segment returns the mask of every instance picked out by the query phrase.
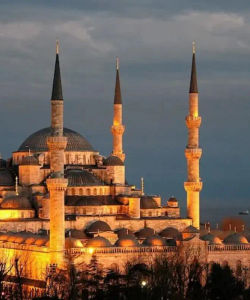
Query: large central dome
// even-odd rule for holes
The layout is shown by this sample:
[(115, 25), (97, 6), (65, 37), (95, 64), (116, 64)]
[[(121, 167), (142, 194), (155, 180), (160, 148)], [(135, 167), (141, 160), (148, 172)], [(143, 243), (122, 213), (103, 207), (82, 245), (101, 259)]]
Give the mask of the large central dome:
[[(48, 127), (40, 130), (34, 133), (27, 138), (21, 145), (18, 150), (19, 151), (28, 151), (29, 148), (32, 151), (38, 152), (40, 151), (44, 152), (48, 151), (47, 142), (47, 138), (50, 136), (51, 132), (50, 127)], [(68, 138), (67, 146), (65, 151), (88, 151), (92, 152), (95, 151), (91, 145), (83, 136), (76, 132), (70, 129), (66, 128), (64, 128), (64, 136)]]

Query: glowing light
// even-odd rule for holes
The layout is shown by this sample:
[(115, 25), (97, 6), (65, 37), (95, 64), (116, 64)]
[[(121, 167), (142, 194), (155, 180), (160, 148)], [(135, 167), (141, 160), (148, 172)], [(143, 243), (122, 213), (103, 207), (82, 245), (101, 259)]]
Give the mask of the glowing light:
[(141, 283), (141, 286), (144, 287), (147, 285), (147, 282), (143, 280)]
[(11, 209), (3, 209), (5, 210), (0, 210), (0, 220), (3, 219), (16, 219), (21, 217), (20, 211)]
[(87, 250), (89, 254), (93, 254), (94, 252), (94, 248), (88, 248)]

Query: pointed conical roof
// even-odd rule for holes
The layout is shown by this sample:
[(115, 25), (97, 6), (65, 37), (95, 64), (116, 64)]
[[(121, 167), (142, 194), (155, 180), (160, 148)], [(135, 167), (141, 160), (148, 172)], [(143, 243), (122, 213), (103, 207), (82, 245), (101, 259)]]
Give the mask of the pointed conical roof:
[(196, 70), (195, 53), (195, 47), (193, 43), (193, 48), (192, 65), (191, 75), (190, 84), (190, 88), (189, 93), (198, 93), (197, 77)]
[(116, 64), (116, 80), (115, 91), (114, 100), (114, 104), (122, 104), (121, 90), (120, 87), (119, 70), (119, 61), (117, 57)]
[(60, 71), (59, 56), (59, 46), (57, 42), (56, 53), (56, 57), (54, 73), (53, 85), (52, 92), (51, 100), (63, 100), (62, 88), (61, 79)]

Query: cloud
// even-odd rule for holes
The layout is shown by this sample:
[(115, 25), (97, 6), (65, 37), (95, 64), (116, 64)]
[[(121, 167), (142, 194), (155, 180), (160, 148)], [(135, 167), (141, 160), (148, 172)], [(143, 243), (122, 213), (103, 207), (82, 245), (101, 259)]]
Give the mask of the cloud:
[(99, 41), (93, 38), (92, 34), (91, 33), (95, 31), (95, 27), (93, 25), (89, 26), (88, 24), (84, 24), (86, 23), (84, 19), (77, 21), (71, 21), (58, 24), (54, 27), (55, 32), (59, 32), (62, 36), (64, 34), (68, 35), (67, 34), (76, 39), (80, 40), (80, 41), (86, 43), (84, 44), (99, 52), (108, 52), (112, 50), (113, 48), (112, 44), (104, 41)]
[(25, 40), (26, 41), (34, 38), (38, 36), (41, 31), (41, 25), (40, 23), (32, 22), (13, 22), (11, 23), (0, 23), (0, 38), (9, 39), (21, 40)]

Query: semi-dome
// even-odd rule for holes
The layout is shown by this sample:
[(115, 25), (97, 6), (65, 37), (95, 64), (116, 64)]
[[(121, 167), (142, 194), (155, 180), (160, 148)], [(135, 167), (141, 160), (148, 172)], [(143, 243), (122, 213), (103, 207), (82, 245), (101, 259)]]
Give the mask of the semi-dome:
[(172, 227), (168, 227), (166, 228), (160, 232), (160, 236), (168, 239), (172, 239), (181, 240), (182, 236), (180, 232), (176, 228)]
[(70, 169), (66, 170), (66, 178), (68, 178), (68, 186), (101, 186), (105, 184), (97, 177), (93, 174), (85, 170), (77, 169)]
[(225, 238), (223, 242), (226, 244), (248, 244), (248, 241), (245, 236), (244, 236), (240, 234), (235, 232), (236, 233), (231, 234)]
[(117, 240), (115, 244), (116, 247), (138, 247), (139, 245), (138, 241), (137, 241), (133, 235), (127, 234), (129, 235), (125, 235)]
[(32, 156), (26, 156), (25, 158), (24, 156), (21, 162), (21, 165), (39, 165), (38, 159), (36, 157)]
[(165, 246), (166, 244), (165, 240), (161, 237), (157, 235), (153, 235), (153, 236), (147, 238), (143, 243), (143, 245), (148, 246)]
[(221, 245), (222, 243), (221, 239), (219, 237), (212, 235), (214, 234), (208, 233), (206, 234), (200, 237), (202, 238), (199, 239), (206, 241), (210, 242), (208, 243), (211, 244)]
[(108, 166), (123, 166), (124, 164), (122, 160), (118, 157), (113, 155), (110, 155), (110, 156), (103, 160), (103, 165)]
[(141, 229), (135, 233), (136, 237), (138, 237), (140, 239), (145, 239), (154, 235), (154, 231), (153, 229), (148, 227), (145, 227)]
[(143, 209), (152, 209), (159, 208), (158, 203), (152, 198), (154, 197), (148, 196), (142, 196), (140, 200), (140, 208)]
[(86, 231), (87, 234), (93, 234), (101, 232), (111, 231), (111, 229), (109, 225), (106, 222), (99, 220), (97, 221), (96, 221), (91, 224), (87, 227), (85, 231)]
[(0, 186), (12, 186), (14, 185), (14, 181), (12, 176), (9, 170), (5, 168), (0, 168)]
[(32, 206), (28, 198), (24, 196), (14, 195), (16, 196), (11, 196), (4, 199), (3, 200), (0, 206), (1, 208), (6, 209), (32, 209)]
[(105, 238), (100, 236), (98, 236), (93, 238), (89, 240), (88, 240), (85, 246), (85, 247), (90, 248), (98, 248), (107, 247), (111, 247), (111, 243)]
[[(30, 150), (36, 152), (40, 152), (38, 151), (44, 152), (48, 151), (47, 140), (51, 133), (51, 129), (52, 128), (48, 127), (40, 130), (30, 135), (21, 145), (18, 150), (18, 151), (22, 151), (27, 152), (30, 148)], [(66, 149), (65, 151), (89, 151), (93, 152), (94, 150), (92, 146), (90, 144), (83, 136), (76, 132), (70, 129), (66, 128), (64, 128), (64, 136), (68, 138)]]

